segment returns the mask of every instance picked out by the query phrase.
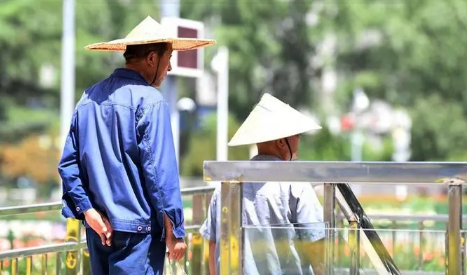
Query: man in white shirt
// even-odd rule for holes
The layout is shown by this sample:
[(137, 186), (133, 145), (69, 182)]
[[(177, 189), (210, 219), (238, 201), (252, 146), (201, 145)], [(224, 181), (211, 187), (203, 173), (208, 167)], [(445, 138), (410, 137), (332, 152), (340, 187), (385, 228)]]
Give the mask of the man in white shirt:
[[(242, 204), (242, 224), (245, 236), (244, 251), (243, 274), (248, 275), (270, 274), (274, 275), (291, 274), (303, 275), (314, 274), (324, 274), (324, 247), (325, 227), (323, 221), (323, 209), (310, 183), (295, 183), (280, 182), (250, 183), (246, 182), (242, 184), (243, 193)], [(231, 140), (229, 146), (257, 144), (258, 154), (250, 161), (292, 161), (297, 158), (300, 138), (300, 134), (322, 128), (309, 118), (269, 94), (265, 94)], [(220, 224), (220, 187), (214, 193), (211, 201), (207, 218), (200, 230), (201, 235), (210, 242), (209, 248), (210, 270), (211, 275), (219, 274)]]

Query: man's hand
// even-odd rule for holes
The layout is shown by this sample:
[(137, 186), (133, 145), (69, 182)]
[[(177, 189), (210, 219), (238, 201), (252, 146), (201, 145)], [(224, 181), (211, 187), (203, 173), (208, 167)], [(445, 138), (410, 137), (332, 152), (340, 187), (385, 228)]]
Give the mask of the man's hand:
[(84, 212), (86, 223), (100, 236), (102, 243), (102, 245), (106, 245), (111, 246), (111, 239), (113, 230), (107, 218), (101, 213), (93, 208), (90, 209)]
[(181, 260), (184, 256), (187, 246), (184, 241), (183, 239), (178, 239), (168, 237), (170, 238), (166, 238), (166, 245), (169, 251), (168, 253), (169, 259), (177, 261)]
[(182, 238), (178, 239), (174, 236), (173, 232), (172, 223), (169, 218), (165, 213), (164, 215), (164, 220), (166, 235), (166, 245), (169, 251), (168, 253), (169, 259), (178, 261), (182, 259), (184, 256), (187, 246)]

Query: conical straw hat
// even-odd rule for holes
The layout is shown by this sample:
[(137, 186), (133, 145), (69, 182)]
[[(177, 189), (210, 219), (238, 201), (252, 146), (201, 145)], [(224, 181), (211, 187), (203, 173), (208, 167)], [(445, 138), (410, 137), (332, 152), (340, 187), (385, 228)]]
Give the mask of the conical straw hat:
[(310, 118), (302, 114), (293, 108), (267, 93), (262, 96), (260, 101), (237, 131), (231, 140), (227, 145), (234, 146), (254, 144), (288, 137), (314, 130), (318, 130), (322, 128)]
[(156, 20), (149, 16), (135, 27), (125, 38), (114, 40), (107, 42), (102, 42), (91, 44), (86, 46), (85, 49), (91, 51), (125, 51), (127, 45), (136, 45), (156, 43), (171, 43), (174, 51), (180, 51), (191, 50), (211, 45), (216, 43), (216, 40), (206, 39), (182, 38), (172, 37), (166, 34), (161, 24), (159, 24)]

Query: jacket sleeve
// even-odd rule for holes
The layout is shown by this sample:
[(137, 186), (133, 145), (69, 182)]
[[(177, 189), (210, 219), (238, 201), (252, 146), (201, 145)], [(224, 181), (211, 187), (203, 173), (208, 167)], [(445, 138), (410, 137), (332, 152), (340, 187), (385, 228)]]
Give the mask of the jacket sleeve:
[(164, 214), (166, 214), (172, 223), (173, 233), (176, 238), (183, 238), (185, 234), (183, 207), (180, 186), (179, 175), (172, 133), (169, 108), (165, 101), (160, 101), (140, 109), (136, 116), (140, 118), (137, 122), (137, 133), (139, 142), (140, 158), (145, 185), (153, 206), (157, 213), (157, 221), (162, 230), (162, 240), (165, 240), (165, 235)]
[(92, 206), (87, 193), (83, 186), (82, 178), (82, 172), (80, 168), (78, 149), (78, 141), (76, 133), (76, 113), (72, 119), (70, 130), (67, 136), (62, 155), (58, 165), (58, 171), (62, 180), (63, 195), (62, 198), (63, 205), (62, 214), (65, 218), (75, 218), (80, 220), (84, 220), (83, 212), (93, 207)]

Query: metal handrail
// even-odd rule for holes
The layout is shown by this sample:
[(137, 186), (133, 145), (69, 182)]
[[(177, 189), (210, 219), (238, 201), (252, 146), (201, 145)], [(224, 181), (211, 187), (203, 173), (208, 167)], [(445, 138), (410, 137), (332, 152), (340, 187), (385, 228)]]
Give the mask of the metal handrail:
[[(459, 274), (463, 273), (464, 254), (461, 245), (462, 219), (462, 187), (467, 183), (467, 163), (427, 162), (353, 162), (331, 161), (321, 162), (311, 161), (204, 161), (204, 181), (209, 182), (215, 181), (222, 182), (220, 191), (222, 211), (221, 215), (220, 262), (220, 273), (223, 275), (242, 274), (243, 251), (242, 208), (242, 183), (286, 182), (295, 183), (306, 182), (324, 184), (324, 199), (323, 208), (324, 220), (330, 228), (335, 228), (336, 222), (335, 204), (336, 200), (336, 185), (343, 182), (350, 184), (377, 185), (435, 185), (447, 187), (448, 193), (448, 198), (449, 213), (447, 225), (446, 246), (448, 266), (446, 270), (451, 274)], [(326, 274), (333, 274), (334, 240), (334, 232), (330, 230), (325, 252)], [(356, 209), (351, 209), (354, 214)], [(390, 268), (386, 271), (391, 272)]]
[[(49, 203), (37, 204), (17, 206), (0, 207), (0, 216), (4, 216), (25, 214), (41, 212), (61, 210), (62, 206), (62, 202), (51, 202)], [(182, 196), (187, 196), (191, 195), (204, 194), (214, 191), (215, 187), (207, 186), (198, 187), (186, 188), (182, 189), (181, 192)]]
[[(62, 259), (65, 259), (66, 270), (66, 274), (79, 274), (80, 270), (85, 273), (89, 271), (89, 266), (85, 262), (89, 262), (89, 254), (83, 253), (87, 246), (86, 240), (82, 238), (80, 224), (78, 221), (71, 219), (67, 221), (67, 237), (64, 243), (44, 245), (40, 246), (9, 250), (0, 252), (0, 274), (5, 267), (3, 265), (4, 261), (10, 261), (12, 275), (18, 275), (19, 259), (26, 259), (26, 274), (33, 274), (32, 262), (33, 256), (41, 255), (41, 262), (43, 273), (47, 269), (48, 255), (52, 254), (56, 256), (56, 263), (55, 270), (56, 274), (62, 274)], [(16, 206), (0, 207), (0, 216), (4, 216), (17, 215), (49, 211), (58, 211), (62, 209), (62, 202), (50, 202), (39, 204)], [(185, 188), (181, 190), (182, 196), (190, 196), (205, 195), (213, 192), (215, 188), (207, 185), (202, 187)], [(204, 261), (199, 261), (189, 266), (196, 275), (205, 267)], [(186, 225), (184, 231), (188, 234), (197, 232), (200, 228), (200, 224)], [(200, 251), (199, 247), (203, 245), (203, 241), (199, 244), (199, 237), (197, 237), (196, 251)], [(62, 258), (63, 251), (67, 254), (66, 258)], [(199, 219), (192, 222), (199, 223)], [(82, 241), (72, 241), (77, 239)], [(187, 267), (185, 261), (185, 268), (189, 268)]]
[[(31, 256), (49, 253), (58, 253), (67, 251), (75, 251), (87, 248), (85, 240), (79, 242), (73, 242), (73, 241), (56, 244), (52, 244), (26, 248), (16, 249), (0, 252), (0, 261), (21, 258), (31, 257)], [(62, 202), (52, 202), (48, 203), (18, 206), (0, 207), (0, 216), (6, 216), (24, 214), (51, 211), (61, 210), (62, 206)], [(205, 194), (213, 192), (215, 188), (208, 186), (201, 187), (185, 188), (181, 190), (182, 196)], [(194, 233), (202, 226), (197, 224), (195, 225), (189, 225), (185, 227), (186, 233)]]
[(230, 182), (293, 182), (328, 183), (340, 183), (345, 182), (353, 184), (374, 185), (418, 185), (422, 183), (426, 185), (442, 185), (457, 184), (464, 185), (467, 180), (467, 163), (431, 162), (361, 162), (327, 161), (321, 162), (313, 161), (204, 161), (204, 179), (207, 183), (211, 181)]
[(49, 202), (51, 203), (36, 204), (28, 205), (16, 206), (4, 207), (0, 207), (0, 216), (4, 216), (15, 215), (33, 213), (49, 211), (61, 210), (62, 206), (62, 202)]
[[(427, 215), (413, 214), (407, 215), (385, 214), (368, 214), (367, 216), (372, 220), (380, 220), (401, 221), (405, 221), (420, 222), (427, 221), (444, 222), (448, 222), (449, 215), (447, 214)], [(467, 222), (467, 215), (463, 215), (462, 218), (463, 221)]]
[(23, 258), (42, 254), (63, 252), (66, 251), (76, 251), (87, 247), (85, 240), (80, 242), (81, 243), (75, 242), (66, 242), (58, 244), (52, 244), (26, 248), (16, 249), (5, 251), (0, 252), (0, 260), (7, 260), (15, 258)]
[[(0, 264), (2, 260), (26, 258), (41, 254), (52, 253), (59, 253), (67, 251), (71, 252), (84, 249), (87, 247), (86, 243), (83, 239), (80, 243), (74, 242), (70, 242), (18, 249), (0, 252)], [(0, 216), (18, 215), (23, 214), (39, 212), (61, 210), (62, 206), (62, 202), (52, 202), (48, 203), (19, 206), (0, 207)], [(372, 214), (367, 216), (373, 220), (389, 220), (394, 222), (401, 221), (409, 221), (418, 222), (429, 221), (448, 222), (449, 215), (405, 215), (383, 214)], [(208, 194), (213, 192), (216, 187), (206, 186), (201, 187), (185, 188), (181, 190), (183, 196)], [(190, 225), (185, 227), (187, 233), (195, 232), (199, 229), (200, 225), (196, 224), (197, 225)], [(456, 164), (454, 168), (450, 167), (451, 171), (455, 171), (455, 173), (444, 173), (444, 175), (451, 176), (455, 174), (459, 177), (460, 166)], [(239, 175), (239, 170), (231, 169), (231, 175)], [(461, 217), (463, 221), (467, 221), (467, 214)], [(216, 171), (216, 173), (215, 179), (220, 179)], [(446, 178), (444, 178), (442, 182), (446, 182)], [(207, 181), (213, 181), (213, 179), (207, 179)], [(248, 177), (253, 176), (250, 173)], [(212, 173), (212, 171), (206, 174)]]
[[(50, 202), (52, 203), (37, 204), (17, 206), (5, 207), (0, 207), (0, 216), (7, 216), (41, 212), (50, 211), (57, 211), (61, 210), (62, 204), (59, 202)], [(427, 215), (423, 214), (412, 214), (408, 215), (390, 214), (367, 214), (368, 217), (373, 220), (407, 221), (420, 222), (424, 221), (447, 222), (449, 215), (447, 214)], [(202, 188), (195, 187), (197, 188), (188, 188), (187, 190), (183, 189), (182, 191), (182, 195), (187, 195), (196, 194), (194, 189), (197, 191), (206, 191), (207, 194), (210, 191), (214, 191), (215, 187), (200, 187)], [(467, 215), (463, 215), (462, 218), (463, 221), (467, 222)]]
[[(81, 242), (67, 242), (56, 244), (52, 244), (26, 248), (16, 249), (5, 251), (0, 251), (0, 260), (7, 260), (17, 258), (23, 258), (32, 256), (37, 255), (49, 253), (56, 253), (68, 251), (76, 251), (82, 249), (87, 249), (87, 244), (85, 240), (81, 240)], [(202, 226), (198, 225), (191, 225), (185, 227), (186, 233), (192, 233), (197, 231)]]

